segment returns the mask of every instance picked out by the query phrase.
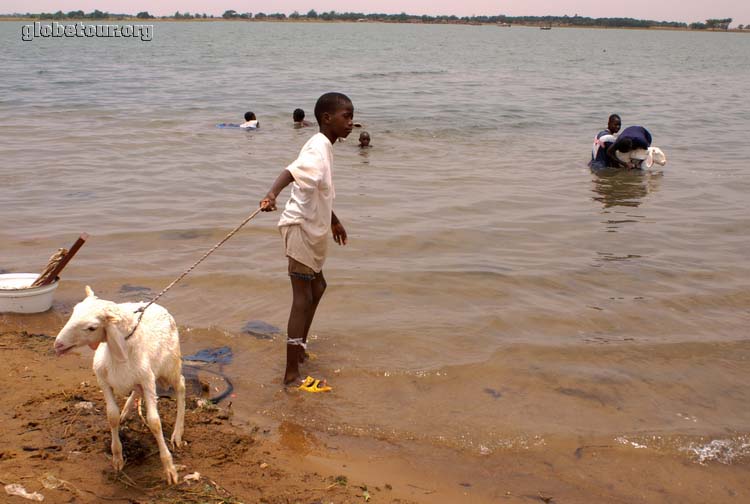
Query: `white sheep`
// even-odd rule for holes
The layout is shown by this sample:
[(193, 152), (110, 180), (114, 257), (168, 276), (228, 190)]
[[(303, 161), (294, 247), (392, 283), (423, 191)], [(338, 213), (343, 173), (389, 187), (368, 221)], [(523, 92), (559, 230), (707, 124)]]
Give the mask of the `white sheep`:
[(655, 164), (662, 166), (666, 165), (667, 161), (665, 153), (659, 147), (648, 147), (647, 149), (639, 148), (634, 148), (627, 152), (616, 151), (615, 154), (619, 161), (629, 166), (642, 169), (649, 169)]
[[(124, 466), (121, 443), (119, 437), (119, 425), (129, 412), (136, 399), (143, 398), (146, 406), (146, 423), (156, 439), (167, 482), (172, 485), (178, 483), (178, 475), (173, 463), (172, 455), (166, 445), (157, 408), (156, 381), (173, 386), (177, 396), (177, 413), (171, 440), (172, 447), (181, 447), (184, 424), (185, 404), (185, 382), (181, 372), (182, 365), (178, 331), (175, 321), (166, 309), (156, 304), (149, 306), (143, 314), (143, 318), (132, 336), (128, 336), (137, 323), (139, 315), (136, 311), (144, 303), (127, 303), (119, 304), (97, 298), (91, 288), (86, 286), (86, 298), (76, 305), (70, 318), (57, 336), (54, 345), (55, 352), (59, 356), (76, 347), (87, 345), (96, 350), (93, 362), (93, 368), (106, 400), (107, 415), (112, 437), (111, 447), (113, 468), (119, 472)], [(129, 395), (121, 414), (115, 397)]]

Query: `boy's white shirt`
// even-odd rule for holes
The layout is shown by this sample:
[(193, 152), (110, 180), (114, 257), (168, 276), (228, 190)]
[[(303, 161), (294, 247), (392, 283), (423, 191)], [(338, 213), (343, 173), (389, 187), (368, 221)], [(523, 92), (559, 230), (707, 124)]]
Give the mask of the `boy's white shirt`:
[(250, 120), (238, 126), (241, 128), (252, 129), (257, 128), (258, 120)]
[(323, 133), (317, 133), (304, 144), (296, 160), (285, 169), (291, 173), (293, 180), (291, 194), (279, 221), (278, 226), (299, 225), (309, 245), (324, 256), (331, 225), (332, 210), (335, 191), (332, 179), (333, 145)]

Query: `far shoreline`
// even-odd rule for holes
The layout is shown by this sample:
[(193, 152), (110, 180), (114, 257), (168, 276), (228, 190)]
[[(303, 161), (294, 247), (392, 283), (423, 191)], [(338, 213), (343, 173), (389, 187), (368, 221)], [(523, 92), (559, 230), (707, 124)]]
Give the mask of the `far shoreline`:
[(449, 26), (495, 26), (499, 28), (511, 28), (516, 27), (544, 29), (554, 28), (567, 29), (574, 28), (585, 29), (618, 30), (668, 31), (677, 32), (732, 33), (743, 33), (750, 34), (750, 29), (743, 29), (733, 28), (727, 29), (678, 27), (666, 26), (616, 26), (594, 25), (557, 24), (531, 23), (515, 23), (511, 25), (489, 22), (466, 22), (462, 21), (440, 22), (405, 21), (371, 20), (356, 21), (346, 20), (304, 19), (278, 19), (274, 18), (262, 19), (227, 19), (219, 17), (207, 18), (179, 18), (169, 17), (139, 18), (135, 16), (126, 17), (122, 16), (92, 19), (93, 18), (66, 18), (62, 19), (0, 15), (0, 22), (23, 22), (30, 23), (37, 22), (49, 24), (55, 22), (66, 24), (85, 22), (89, 24), (114, 24), (124, 22), (138, 24), (200, 22), (198, 23), (215, 22), (270, 23), (359, 24), (431, 25)]

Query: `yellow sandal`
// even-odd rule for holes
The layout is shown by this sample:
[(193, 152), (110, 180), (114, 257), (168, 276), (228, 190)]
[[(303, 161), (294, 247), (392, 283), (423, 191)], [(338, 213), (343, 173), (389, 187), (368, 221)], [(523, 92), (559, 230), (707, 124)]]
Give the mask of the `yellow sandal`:
[(331, 387), (323, 380), (316, 379), (308, 375), (302, 382), (302, 384), (297, 388), (300, 390), (313, 393), (333, 391)]

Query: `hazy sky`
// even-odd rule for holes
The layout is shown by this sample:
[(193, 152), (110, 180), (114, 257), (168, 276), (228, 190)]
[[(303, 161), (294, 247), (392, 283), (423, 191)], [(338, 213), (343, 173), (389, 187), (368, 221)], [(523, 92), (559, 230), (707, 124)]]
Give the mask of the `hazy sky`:
[(377, 2), (361, 0), (162, 0), (157, 2), (144, 0), (0, 0), (0, 13), (48, 12), (78, 10), (89, 12), (95, 9), (116, 13), (136, 13), (144, 10), (156, 15), (171, 15), (176, 11), (219, 15), (230, 9), (240, 12), (280, 12), (288, 14), (296, 10), (302, 14), (314, 8), (318, 13), (333, 10), (337, 11), (399, 13), (439, 15), (443, 14), (468, 15), (489, 15), (504, 14), (513, 16), (524, 15), (576, 15), (595, 17), (630, 17), (644, 19), (691, 22), (704, 20), (708, 18), (734, 18), (733, 25), (750, 23), (750, 0), (634, 0), (605, 2), (598, 0), (515, 0), (502, 1), (482, 0), (464, 0), (459, 2), (443, 0), (381, 0)]

